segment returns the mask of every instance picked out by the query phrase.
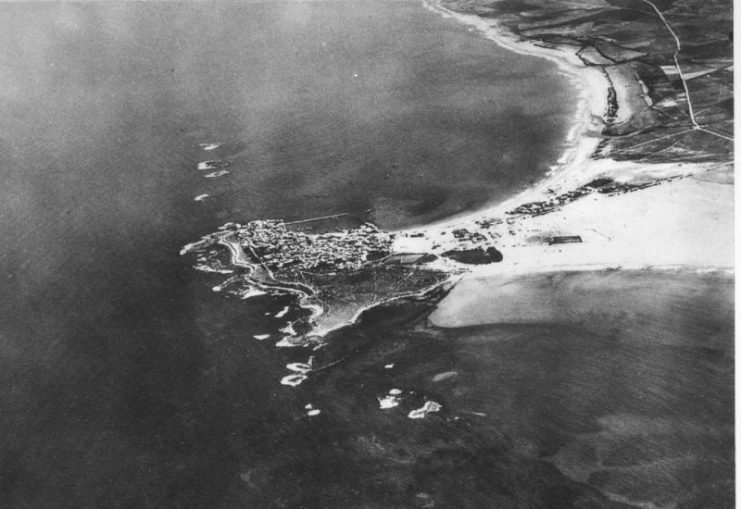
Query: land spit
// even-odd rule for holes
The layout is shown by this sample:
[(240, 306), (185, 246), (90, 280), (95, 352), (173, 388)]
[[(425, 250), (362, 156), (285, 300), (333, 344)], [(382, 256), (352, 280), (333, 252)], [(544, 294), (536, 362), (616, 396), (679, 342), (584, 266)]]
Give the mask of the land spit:
[[(184, 250), (198, 252), (201, 269), (220, 272), (239, 271), (217, 287), (245, 298), (265, 293), (297, 293), (301, 306), (311, 309), (311, 316), (288, 324), (289, 335), (279, 345), (316, 344), (325, 333), (354, 321), (364, 310), (391, 300), (424, 293), (460, 278), (492, 278), (492, 285), (499, 286), (504, 278), (519, 274), (558, 271), (655, 268), (732, 272), (733, 234), (732, 163), (715, 152), (667, 152), (666, 163), (616, 143), (616, 139), (642, 137), (637, 146), (662, 141), (657, 136), (647, 138), (646, 111), (656, 103), (630, 65), (597, 65), (587, 46), (534, 42), (478, 15), (455, 12), (438, 3), (427, 2), (427, 8), (467, 24), (511, 51), (540, 56), (554, 61), (581, 93), (566, 151), (547, 176), (531, 188), (485, 210), (422, 227), (387, 233), (368, 223), (356, 229), (319, 235), (292, 231), (280, 220), (253, 221), (244, 226), (232, 223)], [(457, 297), (455, 290), (440, 304), (439, 318)], [(217, 246), (225, 247), (232, 253), (228, 262), (220, 259)], [(491, 253), (488, 259), (471, 253)]]

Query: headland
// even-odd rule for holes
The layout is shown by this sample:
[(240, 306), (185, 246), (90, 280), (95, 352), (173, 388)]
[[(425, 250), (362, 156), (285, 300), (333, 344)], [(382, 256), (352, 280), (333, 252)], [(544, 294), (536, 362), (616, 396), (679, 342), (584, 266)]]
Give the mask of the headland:
[[(418, 228), (385, 233), (370, 225), (325, 235), (292, 231), (283, 221), (254, 221), (245, 225), (226, 225), (234, 234), (213, 234), (185, 251), (228, 245), (232, 256), (221, 269), (248, 268), (242, 278), (233, 276), (227, 282), (246, 297), (261, 291), (297, 292), (304, 306), (313, 309), (308, 321), (289, 327), (295, 345), (307, 338), (317, 338), (356, 319), (365, 309), (391, 300), (421, 294), (460, 279), (490, 279), (495, 290), (508, 278), (521, 274), (576, 270), (645, 269), (733, 272), (733, 255), (732, 56), (727, 12), (730, 7), (721, 2), (692, 6), (677, 3), (663, 10), (648, 0), (598, 3), (575, 7), (572, 3), (525, 0), (484, 5), (474, 1), (426, 2), (427, 8), (466, 24), (507, 49), (552, 59), (581, 93), (566, 151), (548, 175), (529, 189), (484, 210)], [(459, 283), (441, 303), (431, 319), (438, 326), (487, 323), (486, 313), (469, 312), (464, 304), (487, 298), (481, 284), (475, 294)], [(458, 311), (455, 323), (445, 320), (451, 305)], [(700, 35), (699, 27), (712, 18), (718, 22)], [(202, 260), (219, 260), (213, 251)], [(707, 11), (707, 16), (696, 15), (695, 8)]]

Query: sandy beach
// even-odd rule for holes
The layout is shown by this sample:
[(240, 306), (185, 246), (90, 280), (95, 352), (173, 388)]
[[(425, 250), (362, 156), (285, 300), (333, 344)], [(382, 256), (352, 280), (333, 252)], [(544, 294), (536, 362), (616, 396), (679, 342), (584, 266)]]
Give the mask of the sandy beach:
[[(428, 8), (467, 24), (498, 44), (517, 52), (541, 56), (555, 61), (578, 89), (580, 100), (565, 153), (547, 176), (531, 188), (485, 210), (431, 225), (426, 228), (401, 232), (394, 247), (398, 251), (441, 253), (461, 245), (449, 232), (462, 229), (473, 235), (480, 234), (504, 253), (504, 261), (495, 264), (459, 267), (465, 271), (461, 281), (430, 318), (438, 326), (455, 326), (491, 323), (492, 313), (478, 311), (477, 303), (499, 295), (501, 285), (509, 278), (532, 273), (617, 269), (677, 269), (693, 271), (713, 271), (733, 275), (733, 177), (728, 163), (683, 163), (649, 164), (594, 156), (601, 137), (599, 133), (608, 113), (608, 91), (614, 86), (617, 112), (612, 121), (618, 124), (630, 122), (634, 111), (641, 107), (640, 87), (635, 78), (619, 66), (611, 68), (610, 77), (592, 67), (585, 67), (570, 49), (543, 48), (527, 41), (519, 41), (500, 30), (491, 20), (455, 13), (428, 1)], [(512, 214), (512, 210), (523, 204), (552, 200), (556, 196), (586, 185), (596, 179), (609, 179), (617, 183), (636, 187), (628, 192), (605, 194), (593, 193), (558, 206), (554, 211), (540, 215)], [(567, 236), (578, 237), (579, 243), (551, 244), (550, 239)], [(469, 280), (476, 280), (474, 292)]]
[[(543, 273), (642, 269), (717, 273), (733, 277), (733, 181), (730, 162), (669, 162), (657, 164), (616, 157), (622, 149), (613, 150), (603, 144), (607, 136), (630, 131), (651, 102), (639, 77), (627, 65), (586, 66), (576, 46), (543, 45), (516, 37), (491, 19), (452, 12), (434, 1), (425, 1), (423, 5), (434, 13), (461, 23), (509, 51), (552, 60), (576, 92), (577, 102), (561, 156), (550, 166), (550, 171), (531, 187), (489, 207), (418, 227), (393, 232), (392, 254), (423, 253), (437, 255), (437, 260), (424, 266), (450, 275), (451, 291), (429, 318), (435, 326), (448, 327), (493, 323), (495, 314), (481, 303), (497, 300), (509, 280)], [(357, 321), (365, 311), (392, 300), (423, 295), (433, 287), (391, 296), (376, 296), (359, 301), (310, 304), (304, 293), (300, 305), (311, 310), (312, 337), (319, 338)], [(455, 262), (447, 253), (475, 248), (492, 247), (503, 252), (503, 259), (496, 263), (476, 265)], [(239, 262), (232, 249), (232, 265)], [(304, 335), (299, 334), (294, 339), (299, 345)], [(570, 239), (566, 244), (556, 239)]]
[(328, 2), (15, 2), (0, 10), (5, 45), (0, 150), (4, 172), (0, 257), (6, 279), (2, 287), (0, 507), (489, 508), (727, 508), (735, 497), (733, 246), (730, 159), (732, 66), (729, 0), (661, 3), (686, 44), (680, 59), (692, 81), (698, 124), (721, 135), (693, 129), (672, 60), (674, 41), (644, 0), (436, 0), (476, 19), (425, 9), (421, 1), (335, 0)]
[[(394, 231), (390, 255), (418, 253), (438, 256), (422, 268), (450, 275), (453, 288), (431, 316), (432, 323), (441, 327), (492, 323), (492, 314), (476, 312), (480, 303), (499, 295), (499, 289), (509, 278), (560, 271), (657, 270), (709, 271), (733, 275), (733, 180), (730, 163), (714, 161), (645, 163), (641, 157), (625, 156), (621, 152), (643, 146), (665, 137), (707, 135), (691, 127), (617, 148), (605, 141), (621, 137), (629, 141), (653, 102), (640, 78), (629, 65), (587, 66), (578, 46), (543, 44), (518, 37), (496, 23), (496, 19), (452, 12), (436, 1), (424, 1), (424, 6), (434, 13), (466, 26), (510, 52), (544, 58), (555, 63), (563, 76), (575, 90), (577, 101), (561, 154), (547, 173), (530, 187), (488, 207), (417, 227)], [(311, 336), (320, 337), (358, 320), (364, 311), (391, 300), (425, 294), (431, 287), (414, 291), (404, 291), (392, 296), (373, 291), (363, 298), (310, 304), (304, 294), (300, 305), (311, 310)], [(474, 265), (453, 260), (451, 252), (492, 248), (502, 252), (503, 259), (495, 263)], [(477, 280), (474, 293), (468, 281)], [(232, 254), (232, 265), (240, 261)]]

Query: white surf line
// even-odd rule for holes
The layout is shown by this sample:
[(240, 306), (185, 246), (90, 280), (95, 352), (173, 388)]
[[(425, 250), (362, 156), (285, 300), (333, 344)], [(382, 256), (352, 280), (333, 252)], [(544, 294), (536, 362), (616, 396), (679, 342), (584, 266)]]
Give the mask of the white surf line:
[(289, 306), (285, 306), (283, 309), (274, 315), (275, 318), (281, 318), (283, 317), (289, 312), (290, 308)]
[[(251, 270), (253, 265), (238, 241), (230, 240), (234, 232), (221, 232), (214, 235), (217, 243), (228, 248), (230, 255), (230, 264)], [(311, 296), (302, 290), (291, 287), (279, 287), (284, 293), (299, 294), (298, 305), (303, 308), (312, 312), (309, 318), (310, 322), (315, 320), (324, 313), (324, 308), (320, 305), (309, 302)], [(268, 273), (271, 278), (275, 279), (272, 272), (258, 257), (260, 263)], [(281, 281), (275, 280), (277, 285), (280, 286)], [(256, 286), (266, 288), (256, 282)]]
[(322, 412), (321, 411), (320, 409), (314, 408), (312, 404), (307, 404), (303, 409), (307, 410), (306, 415), (310, 417), (313, 417), (318, 415)]
[[(518, 54), (543, 58), (556, 64), (578, 92), (576, 107), (569, 134), (566, 139), (565, 149), (554, 166), (538, 182), (528, 189), (491, 206), (428, 224), (426, 228), (452, 227), (457, 225), (470, 226), (470, 221), (505, 214), (506, 211), (527, 201), (542, 199), (550, 187), (559, 185), (566, 179), (572, 178), (581, 167), (594, 161), (591, 157), (602, 138), (590, 135), (594, 128), (592, 118), (603, 118), (608, 107), (607, 100), (610, 83), (601, 72), (587, 66), (566, 48), (546, 48), (537, 44), (536, 40), (520, 38), (497, 23), (496, 19), (485, 19), (475, 15), (458, 13), (442, 6), (439, 0), (423, 0), (423, 4), (432, 11), (444, 17), (453, 19), (472, 27), (485, 37), (505, 49)], [(396, 233), (404, 233), (403, 228)]]
[(650, 5), (657, 14), (673, 37), (676, 44), (676, 50), (673, 55), (673, 59), (679, 76), (684, 88), (689, 112), (690, 119), (693, 125), (693, 129), (703, 131), (729, 141), (734, 141), (733, 138), (710, 130), (699, 124), (696, 119), (687, 82), (678, 60), (678, 56), (682, 48), (680, 39), (657, 6), (650, 0), (641, 0), (646, 4)]
[(205, 178), (213, 178), (220, 177), (226, 175), (228, 175), (230, 172), (226, 170), (220, 170), (205, 175)]
[(442, 405), (432, 400), (429, 400), (424, 403), (423, 407), (412, 411), (408, 413), (408, 418), (413, 419), (420, 419), (424, 418), (429, 414), (434, 412), (438, 412), (442, 409)]
[(316, 328), (312, 330), (312, 336), (316, 336), (321, 338), (325, 337), (330, 333), (350, 325), (357, 323), (363, 313), (378, 306), (391, 303), (400, 300), (408, 298), (425, 298), (425, 296), (437, 290), (441, 287), (447, 284), (451, 284), (451, 288), (457, 283), (461, 276), (460, 274), (448, 274), (448, 277), (430, 287), (417, 291), (413, 291), (375, 301), (359, 308), (347, 322), (342, 322), (326, 328)]
[(280, 382), (280, 384), (294, 387), (299, 385), (308, 378), (306, 375), (299, 373), (295, 373), (283, 377)]
[(226, 238), (233, 234), (230, 232), (224, 232), (216, 235), (217, 239), (216, 242), (229, 250), (231, 257), (231, 264), (244, 268), (250, 268), (250, 260), (240, 247), (238, 242), (233, 242), (229, 239)]

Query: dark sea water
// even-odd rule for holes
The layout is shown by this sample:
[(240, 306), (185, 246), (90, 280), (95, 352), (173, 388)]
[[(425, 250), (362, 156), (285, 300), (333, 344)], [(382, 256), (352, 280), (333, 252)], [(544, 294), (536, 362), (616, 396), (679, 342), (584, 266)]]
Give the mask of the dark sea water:
[[(409, 1), (297, 3), (9, 3), (0, 10), (0, 194), (0, 261), (4, 283), (0, 288), (0, 506), (7, 507), (495, 507), (567, 507), (583, 499), (607, 508), (599, 489), (631, 480), (594, 472), (591, 443), (606, 433), (599, 423), (623, 411), (668, 427), (664, 441), (628, 444), (636, 449), (705, 458), (677, 436), (673, 419), (685, 414), (690, 437), (702, 436), (708, 469), (678, 461), (662, 471), (667, 491), (708, 485), (692, 476), (712, 475), (725, 494), (732, 411), (729, 314), (709, 319), (681, 311), (699, 345), (683, 348), (641, 343), (640, 330), (621, 343), (618, 332), (586, 330), (570, 323), (440, 330), (425, 323), (431, 304), (415, 303), (373, 312), (359, 325), (335, 333), (319, 362), (343, 361), (295, 390), (278, 384), (288, 362), (305, 359), (306, 352), (282, 351), (252, 335), (273, 334), (301, 311), (274, 316), (291, 298), (230, 299), (209, 290), (219, 279), (192, 269), (192, 260), (177, 256), (180, 248), (226, 221), (272, 217), (299, 218), (347, 212), (393, 227), (422, 223), (499, 200), (535, 179), (557, 158), (575, 97), (550, 63), (512, 54)], [(205, 158), (229, 161), (228, 176), (207, 179), (195, 166)], [(418, 421), (406, 418), (428, 398), (443, 404), (443, 411)], [(380, 411), (378, 397), (397, 386), (404, 391), (400, 407)], [(612, 442), (604, 461), (639, 461)], [(209, 141), (223, 144), (209, 153), (198, 146)], [(311, 402), (322, 414), (308, 418), (305, 406)], [(446, 370), (458, 372), (436, 383), (431, 378)], [(600, 376), (608, 365), (618, 374), (608, 379)], [(666, 415), (651, 403), (667, 400)], [(709, 347), (701, 342), (708, 334), (718, 340)]]

